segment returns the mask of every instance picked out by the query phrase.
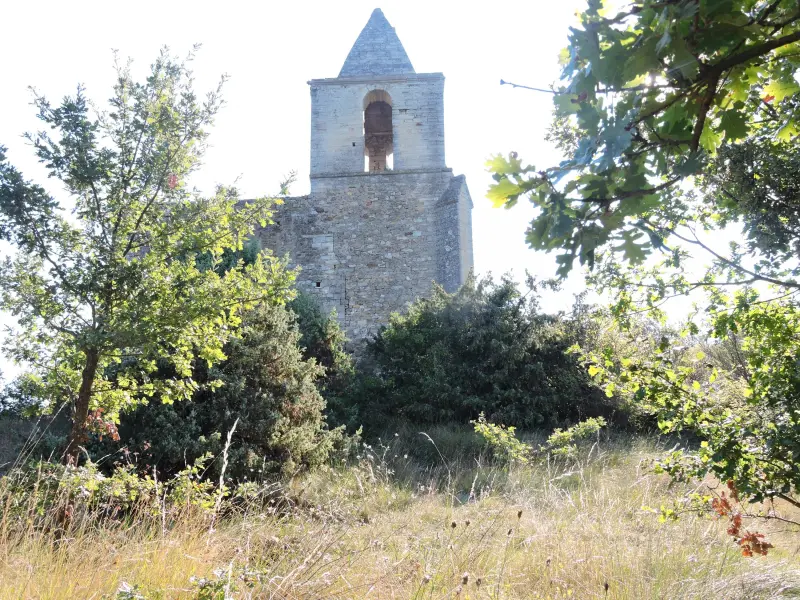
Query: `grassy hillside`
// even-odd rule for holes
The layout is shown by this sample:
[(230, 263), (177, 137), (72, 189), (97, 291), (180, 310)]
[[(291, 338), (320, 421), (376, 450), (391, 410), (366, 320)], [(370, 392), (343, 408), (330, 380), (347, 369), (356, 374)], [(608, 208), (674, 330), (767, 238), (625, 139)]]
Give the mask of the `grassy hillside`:
[[(657, 515), (642, 508), (670, 504), (675, 495), (665, 478), (648, 473), (647, 463), (659, 450), (651, 440), (618, 437), (587, 447), (579, 460), (560, 464), (542, 464), (509, 470), (468, 451), (471, 444), (449, 430), (433, 430), (428, 437), (406, 431), (381, 448), (364, 448), (357, 464), (307, 475), (280, 489), (273, 485), (259, 489), (259, 501), (226, 502), (216, 523), (210, 510), (192, 506), (174, 512), (137, 510), (120, 519), (109, 519), (107, 511), (73, 514), (69, 506), (36, 515), (36, 506), (14, 507), (15, 498), (8, 489), (0, 490), (5, 508), (0, 530), (0, 599), (148, 598), (270, 598), (293, 599), (348, 598), (588, 598), (611, 599), (680, 598), (800, 598), (800, 561), (796, 555), (796, 531), (775, 527), (765, 530), (776, 547), (767, 557), (743, 558), (725, 533), (725, 523), (688, 515), (675, 522), (660, 523)], [(426, 467), (410, 456), (424, 452), (437, 456)], [(22, 507), (29, 511), (27, 520), (10, 517)]]

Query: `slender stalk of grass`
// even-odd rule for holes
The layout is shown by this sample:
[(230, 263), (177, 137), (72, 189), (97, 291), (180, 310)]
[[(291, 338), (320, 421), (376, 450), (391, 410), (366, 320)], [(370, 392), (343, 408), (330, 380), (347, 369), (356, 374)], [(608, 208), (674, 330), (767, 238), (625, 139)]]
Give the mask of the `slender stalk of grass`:
[(226, 488), (224, 481), (224, 479), (228, 464), (228, 453), (231, 443), (233, 434), (238, 424), (238, 416), (227, 435), (226, 443), (222, 451), (223, 460), (219, 478), (217, 498), (211, 518), (209, 533), (210, 535), (214, 530), (214, 526), (222, 504)]

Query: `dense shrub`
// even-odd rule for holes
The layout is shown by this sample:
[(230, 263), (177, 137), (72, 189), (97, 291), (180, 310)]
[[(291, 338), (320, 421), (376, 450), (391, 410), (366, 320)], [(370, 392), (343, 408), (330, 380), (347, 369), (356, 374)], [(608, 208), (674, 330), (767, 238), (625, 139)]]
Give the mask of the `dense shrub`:
[[(174, 473), (209, 451), (217, 457), (221, 452), (228, 432), (238, 419), (229, 454), (228, 474), (238, 481), (277, 475), (287, 476), (305, 468), (312, 468), (328, 460), (334, 447), (343, 441), (343, 430), (329, 430), (322, 413), (326, 404), (316, 385), (325, 371), (316, 361), (304, 359), (299, 345), (301, 336), (295, 314), (283, 305), (265, 303), (246, 315), (242, 337), (226, 346), (227, 360), (209, 372), (199, 365), (198, 381), (218, 380), (223, 384), (215, 388), (206, 386), (184, 402), (166, 405), (155, 401), (123, 417), (119, 426), (120, 442), (128, 453), (135, 452), (144, 469), (154, 466), (163, 473)], [(206, 475), (216, 476), (221, 460), (214, 460)]]
[(435, 286), (431, 297), (414, 302), (405, 314), (392, 315), (390, 322), (367, 346), (365, 362), (371, 369), (362, 376), (350, 402), (359, 406), (361, 422), (371, 430), (383, 426), (388, 419), (399, 418), (421, 425), (445, 423), (468, 423), (482, 412), (493, 422), (511, 424), (524, 429), (549, 428), (591, 416), (608, 415), (612, 408), (610, 401), (592, 383), (574, 356), (567, 352), (574, 338), (563, 316), (550, 316), (539, 313), (535, 286), (523, 296), (514, 283), (505, 277), (499, 284), (488, 278), (478, 281), (471, 277), (457, 293), (449, 294)]
[(318, 365), (324, 367), (324, 374), (317, 381), (317, 386), (326, 403), (325, 412), (330, 423), (348, 425), (357, 427), (357, 410), (348, 400), (355, 377), (355, 367), (352, 355), (346, 350), (347, 338), (339, 323), (336, 312), (324, 314), (313, 297), (300, 293), (290, 304), (290, 308), (296, 314), (298, 326), (301, 335), (299, 343), (305, 360), (315, 360)]

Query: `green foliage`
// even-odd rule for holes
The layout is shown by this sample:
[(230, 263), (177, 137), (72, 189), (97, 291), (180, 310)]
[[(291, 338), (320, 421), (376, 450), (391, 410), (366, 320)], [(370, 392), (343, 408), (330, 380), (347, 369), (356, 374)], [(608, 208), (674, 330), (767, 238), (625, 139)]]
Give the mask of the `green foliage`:
[(584, 420), (564, 430), (560, 429), (556, 429), (548, 438), (544, 448), (551, 454), (555, 456), (567, 456), (572, 457), (576, 455), (577, 451), (577, 442), (599, 434), (600, 429), (606, 425), (606, 420), (602, 417), (597, 417)]
[(651, 251), (662, 247), (665, 230), (685, 216), (675, 200), (676, 187), (684, 178), (701, 174), (722, 143), (729, 146), (747, 137), (762, 136), (765, 148), (774, 143), (790, 146), (799, 134), (796, 107), (800, 89), (796, 75), (800, 64), (800, 23), (796, 2), (783, 1), (725, 0), (719, 3), (694, 0), (638, 0), (614, 15), (608, 1), (592, 0), (580, 15), (580, 27), (570, 28), (569, 45), (564, 53), (562, 78), (553, 89), (554, 109), (561, 133), (555, 135), (559, 148), (568, 155), (559, 165), (543, 170), (527, 165), (515, 154), (494, 157), (487, 163), (495, 179), (488, 196), (496, 206), (512, 206), (524, 195), (539, 209), (527, 233), (528, 244), (535, 249), (558, 252), (558, 274), (564, 277), (577, 260), (592, 267), (599, 249), (613, 250), (631, 265), (641, 264)]
[(477, 421), (472, 421), (475, 432), (480, 435), (504, 462), (526, 464), (533, 458), (539, 456), (545, 456), (567, 458), (576, 458), (578, 451), (578, 443), (593, 436), (598, 436), (600, 429), (606, 426), (606, 420), (601, 417), (587, 419), (579, 422), (566, 429), (557, 428), (537, 450), (530, 444), (520, 441), (516, 436), (516, 427), (500, 425), (488, 422), (482, 412)]
[[(800, 151), (795, 144), (774, 144), (755, 137), (743, 143), (723, 147), (702, 181), (705, 201), (713, 200), (716, 211), (710, 216), (719, 227), (741, 221), (748, 254), (762, 253), (763, 258), (760, 266), (765, 276), (786, 277), (775, 268), (790, 263), (800, 254), (800, 180), (797, 175), (800, 170)], [(797, 269), (793, 264), (789, 275), (797, 276)]]
[(340, 325), (335, 310), (327, 315), (323, 314), (314, 298), (308, 295), (299, 293), (289, 306), (297, 316), (297, 321), (301, 337), (299, 343), (306, 360), (314, 359), (316, 363), (324, 368), (324, 374), (317, 381), (317, 385), (326, 403), (326, 415), (331, 423), (345, 425), (355, 430), (358, 426), (356, 407), (349, 404), (347, 398), (353, 384), (356, 372), (352, 356), (345, 348), (348, 341)]
[[(698, 307), (705, 315), (704, 322), (691, 318), (680, 335), (660, 328), (649, 328), (651, 353), (637, 351), (637, 346), (612, 348), (597, 344), (591, 352), (590, 373), (604, 380), (607, 391), (637, 404), (656, 418), (663, 432), (688, 433), (703, 444), (697, 449), (682, 447), (664, 457), (660, 468), (678, 480), (712, 475), (731, 484), (744, 502), (781, 499), (797, 506), (798, 473), (795, 467), (800, 429), (797, 422), (799, 390), (795, 373), (798, 277), (796, 254), (800, 234), (795, 225), (798, 148), (786, 143), (773, 144), (763, 132), (740, 144), (723, 146), (696, 190), (673, 193), (675, 220), (662, 216), (663, 229), (676, 244), (664, 260), (646, 266), (626, 267), (610, 258), (603, 261), (590, 280), (617, 298), (609, 310), (620, 330), (631, 331), (640, 325), (637, 315), (645, 314), (656, 323), (665, 323), (669, 299), (703, 289), (706, 295)], [(715, 249), (701, 235), (735, 224), (742, 224), (744, 242), (732, 241), (727, 255)], [(687, 266), (700, 252), (712, 259), (705, 273), (690, 275)], [(744, 550), (757, 552), (758, 539), (738, 526), (733, 527)], [(747, 286), (760, 282), (759, 293)]]
[[(0, 479), (0, 487), (6, 500), (7, 518), (29, 520), (32, 514), (42, 522), (33, 525), (47, 526), (55, 513), (60, 513), (61, 526), (67, 529), (72, 525), (79, 525), (83, 517), (116, 520), (123, 519), (135, 512), (143, 512), (152, 515), (169, 514), (170, 518), (182, 510), (189, 508), (208, 514), (213, 510), (219, 492), (211, 482), (203, 481), (200, 476), (212, 456), (204, 455), (168, 479), (158, 479), (146, 474), (138, 474), (133, 464), (118, 464), (108, 475), (94, 462), (88, 461), (81, 466), (62, 465), (44, 461), (13, 469)], [(226, 498), (231, 490), (222, 490)]]
[[(208, 453), (220, 456), (226, 434), (239, 419), (228, 455), (227, 476), (237, 481), (258, 480), (277, 476), (288, 477), (302, 470), (319, 466), (330, 458), (335, 447), (344, 442), (343, 430), (328, 430), (323, 414), (325, 402), (317, 387), (325, 370), (312, 359), (304, 359), (299, 346), (301, 336), (295, 315), (287, 306), (276, 303), (263, 303), (244, 314), (241, 335), (228, 343), (224, 350), (228, 358), (210, 370), (199, 364), (194, 375), (199, 382), (214, 380), (222, 383), (220, 387), (199, 389), (189, 400), (171, 405), (155, 402), (138, 408), (129, 415), (124, 415), (119, 428), (120, 442), (128, 453), (135, 452), (142, 467), (146, 469), (155, 466), (160, 472), (169, 474), (181, 469), (186, 462)], [(215, 460), (204, 475), (216, 479), (221, 468), (221, 460)], [(98, 449), (97, 453), (106, 453), (118, 444), (108, 444)]]
[(478, 419), (472, 422), (475, 432), (480, 435), (495, 452), (502, 455), (505, 461), (512, 463), (527, 463), (532, 452), (532, 446), (517, 439), (514, 426), (505, 426), (491, 423), (487, 421), (483, 413), (480, 413)]
[(675, 361), (671, 354), (672, 343), (665, 338), (653, 355), (614, 363), (610, 352), (592, 355), (591, 372), (608, 387), (633, 394), (657, 416), (659, 426), (664, 433), (690, 431), (701, 441), (699, 449), (679, 448), (667, 455), (660, 467), (677, 479), (702, 478), (710, 474), (723, 481), (730, 481), (743, 500), (758, 502), (779, 497), (798, 506), (796, 497), (800, 480), (800, 417), (800, 372), (796, 358), (800, 352), (800, 312), (794, 303), (783, 300), (761, 300), (754, 291), (745, 289), (728, 296), (714, 292), (709, 309), (711, 316), (711, 337), (721, 341), (736, 339), (740, 345), (745, 368), (725, 370), (714, 365), (703, 350), (697, 350), (691, 360)]
[[(682, 21), (681, 39), (690, 49), (706, 37), (717, 35), (708, 52), (692, 52), (699, 65), (682, 83), (656, 69), (664, 83), (644, 82), (618, 93), (606, 109), (617, 113), (626, 106), (631, 141), (627, 149), (604, 167), (597, 159), (575, 168), (590, 128), (582, 113), (566, 118), (568, 129), (551, 133), (565, 152), (574, 148), (575, 158), (561, 164), (571, 175), (558, 202), (581, 211), (574, 194), (584, 194), (583, 208), (596, 204), (595, 212), (576, 213), (575, 228), (559, 240), (550, 239), (551, 248), (568, 248), (570, 256), (560, 256), (563, 276), (577, 255), (594, 269), (588, 281), (614, 299), (608, 312), (615, 330), (634, 342), (628, 348), (605, 335), (580, 341), (589, 360), (589, 373), (604, 383), (606, 391), (655, 418), (663, 433), (687, 435), (702, 445), (678, 447), (663, 458), (659, 467), (677, 480), (713, 476), (727, 483), (743, 503), (780, 499), (798, 507), (796, 459), (800, 437), (795, 369), (798, 277), (797, 176), (800, 153), (795, 140), (799, 85), (795, 83), (799, 34), (797, 9), (784, 2), (761, 3), (727, 2), (719, 7), (683, 1), (662, 4), (665, 28)], [(702, 289), (706, 299), (696, 305), (704, 320), (691, 316), (680, 333), (665, 326), (670, 298), (696, 295)], [(705, 500), (706, 509), (731, 520), (730, 530), (745, 553), (766, 550), (758, 535), (741, 528), (742, 508), (720, 511)], [(715, 247), (717, 232), (741, 226), (743, 236), (730, 242), (727, 251)], [(640, 184), (624, 189), (637, 162), (644, 160), (649, 191)], [(598, 12), (583, 24), (588, 35), (602, 32), (608, 24)], [(655, 5), (645, 4), (618, 24), (634, 23)], [(655, 109), (645, 110), (635, 103), (655, 94)], [(648, 30), (638, 23), (633, 44), (639, 44)], [(579, 239), (581, 228), (598, 225), (592, 237)], [(679, 37), (666, 31), (662, 39), (666, 50)], [(585, 193), (591, 184), (612, 197)], [(599, 122), (598, 136), (611, 126), (604, 116)], [(725, 36), (736, 47), (728, 52), (720, 46)], [(659, 249), (663, 258), (646, 260), (652, 249)], [(704, 270), (697, 269), (703, 257), (709, 260)], [(750, 515), (771, 518), (779, 512)], [(747, 286), (758, 284), (761, 297)], [(708, 27), (700, 34), (695, 22)], [(725, 34), (723, 24), (736, 25)], [(671, 519), (681, 511), (669, 509)], [(557, 171), (541, 174), (547, 180)], [(604, 45), (600, 55), (614, 48)], [(681, 17), (682, 8), (693, 9)]]
[[(634, 361), (649, 360), (654, 354), (663, 352), (667, 358), (675, 363), (684, 363), (693, 356), (692, 352), (702, 349), (709, 353), (708, 362), (720, 368), (735, 370), (741, 367), (741, 352), (735, 340), (710, 340), (705, 336), (689, 335), (678, 325), (665, 324), (646, 310), (640, 312), (631, 306), (630, 312), (620, 313), (606, 308), (577, 303), (573, 311), (572, 319), (576, 343), (570, 350), (579, 356), (600, 355), (609, 360), (612, 369), (620, 369)], [(611, 395), (632, 429), (650, 432), (657, 432), (657, 422), (651, 409), (629, 390), (618, 387), (606, 388), (606, 393)], [(597, 367), (592, 360), (584, 364), (590, 377), (595, 377)], [(620, 425), (618, 418), (615, 424)]]
[[(237, 333), (242, 311), (268, 296), (281, 302), (289, 298), (294, 274), (269, 255), (261, 252), (250, 266), (218, 272), (227, 248), (240, 251), (255, 225), (269, 222), (271, 201), (265, 198), (241, 204), (234, 189), (221, 187), (209, 198), (189, 189), (187, 179), (199, 166), (210, 126), (221, 103), (220, 87), (199, 100), (192, 88), (192, 76), (186, 62), (178, 62), (164, 50), (154, 63), (145, 82), (134, 82), (128, 66), (117, 66), (117, 78), (107, 112), (95, 112), (81, 87), (57, 107), (37, 95), (34, 103), (47, 130), (27, 135), (39, 160), (65, 189), (68, 200), (62, 204), (11, 166), (0, 146), (0, 233), (18, 252), (4, 261), (0, 275), (1, 308), (10, 312), (20, 325), (15, 335), (7, 337), (6, 355), (31, 366), (28, 383), (48, 410), (64, 402), (70, 403), (73, 426), (66, 453), (75, 460), (91, 426), (112, 433), (120, 412), (155, 397), (166, 403), (187, 398), (199, 390), (192, 371), (195, 359), (210, 366), (226, 358), (222, 347)], [(164, 362), (175, 373), (171, 378), (153, 376)]]
[[(616, 297), (611, 313), (619, 317), (645, 310), (655, 319), (664, 319), (662, 307), (671, 297), (687, 295), (698, 289), (721, 289), (760, 282), (778, 287), (780, 295), (800, 290), (800, 270), (796, 258), (800, 242), (800, 230), (796, 227), (798, 206), (797, 199), (800, 148), (795, 144), (774, 141), (779, 125), (769, 121), (745, 141), (722, 146), (704, 174), (696, 178), (697, 187), (672, 190), (670, 198), (671, 207), (649, 217), (643, 227), (661, 248), (663, 258), (640, 265), (626, 265), (611, 252), (599, 257), (589, 281)], [(780, 121), (796, 110), (797, 102), (787, 100), (782, 107), (770, 108)], [(743, 234), (729, 243), (727, 250), (717, 247), (720, 234), (729, 237), (738, 226)], [(704, 273), (695, 267), (704, 257), (709, 266)]]
[(471, 277), (457, 293), (449, 294), (437, 286), (429, 297), (414, 302), (405, 314), (392, 315), (390, 322), (367, 347), (364, 368), (369, 370), (361, 379), (350, 401), (359, 407), (360, 422), (370, 431), (380, 431), (388, 419), (397, 418), (421, 425), (444, 423), (467, 423), (483, 412), (489, 421), (511, 423), (525, 429), (550, 427), (591, 415), (611, 412), (612, 404), (591, 383), (575, 357), (566, 352), (572, 341), (566, 317), (541, 315), (537, 309), (535, 281), (524, 296), (509, 278), (495, 284), (489, 277), (478, 282)]

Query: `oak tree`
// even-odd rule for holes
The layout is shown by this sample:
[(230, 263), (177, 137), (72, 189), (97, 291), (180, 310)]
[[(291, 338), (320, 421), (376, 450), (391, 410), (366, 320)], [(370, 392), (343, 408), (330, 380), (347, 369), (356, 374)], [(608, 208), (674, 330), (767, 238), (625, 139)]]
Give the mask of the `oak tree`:
[(612, 249), (629, 263), (640, 264), (654, 248), (661, 248), (676, 223), (686, 216), (675, 194), (685, 179), (702, 173), (720, 146), (755, 136), (769, 137), (770, 143), (792, 144), (800, 131), (795, 100), (800, 90), (797, 74), (800, 63), (800, 6), (796, 0), (637, 0), (615, 15), (603, 0), (590, 0), (578, 27), (571, 28), (560, 81), (552, 87), (555, 112), (572, 143), (566, 160), (545, 170), (526, 164), (514, 153), (495, 157), (487, 163), (495, 178), (488, 195), (496, 205), (510, 207), (526, 195), (538, 209), (526, 236), (531, 248), (558, 252), (559, 275), (566, 275), (576, 260), (593, 267), (599, 249)]
[[(63, 198), (28, 180), (8, 162), (5, 148), (0, 147), (0, 235), (17, 249), (15, 254), (5, 259), (0, 270), (1, 306), (15, 317), (18, 327), (6, 339), (5, 354), (29, 366), (21, 384), (47, 407), (68, 406), (73, 421), (64, 456), (73, 461), (92, 427), (112, 433), (120, 411), (156, 396), (167, 403), (190, 396), (199, 386), (192, 376), (192, 361), (199, 360), (211, 365), (225, 358), (222, 347), (237, 334), (241, 312), (266, 296), (288, 299), (293, 276), (281, 262), (263, 252), (247, 267), (215, 269), (227, 249), (240, 250), (257, 223), (268, 223), (272, 201), (266, 198), (241, 204), (234, 188), (220, 187), (210, 197), (188, 187), (187, 178), (200, 166), (210, 125), (221, 105), (221, 84), (202, 98), (194, 92), (190, 68), (193, 53), (182, 62), (163, 49), (143, 82), (133, 80), (129, 63), (116, 65), (117, 78), (106, 110), (94, 109), (82, 87), (56, 106), (37, 94), (34, 99), (44, 130), (26, 135), (40, 161), (64, 189)], [(175, 375), (167, 379), (152, 376), (160, 365), (170, 365)]]
[[(624, 393), (652, 412), (663, 432), (692, 432), (701, 442), (700, 448), (677, 447), (661, 464), (675, 478), (715, 476), (728, 484), (728, 490), (715, 498), (701, 497), (717, 515), (731, 518), (730, 532), (745, 554), (765, 553), (769, 545), (742, 526), (740, 502), (784, 502), (798, 507), (800, 422), (797, 353), (800, 231), (797, 227), (800, 93), (800, 4), (795, 0), (637, 0), (615, 13), (601, 0), (591, 0), (569, 38), (561, 81), (552, 87), (555, 118), (550, 137), (567, 157), (562, 163), (542, 170), (527, 165), (515, 154), (494, 157), (489, 164), (496, 180), (488, 195), (499, 206), (511, 206), (527, 195), (538, 209), (526, 236), (531, 248), (558, 252), (558, 273), (564, 277), (577, 261), (591, 268), (590, 283), (613, 296), (611, 311), (621, 326), (630, 328), (640, 314), (666, 321), (666, 303), (675, 296), (705, 294), (685, 328), (686, 339), (653, 339), (654, 351), (648, 355), (615, 354), (609, 349), (585, 352), (591, 375), (604, 382), (608, 394)], [(712, 349), (731, 344), (740, 349), (738, 364), (728, 369), (714, 367), (701, 350), (690, 362), (675, 360), (676, 350), (703, 329)], [(778, 503), (753, 517), (789, 519)], [(741, 226), (742, 234), (720, 249), (720, 234)]]

